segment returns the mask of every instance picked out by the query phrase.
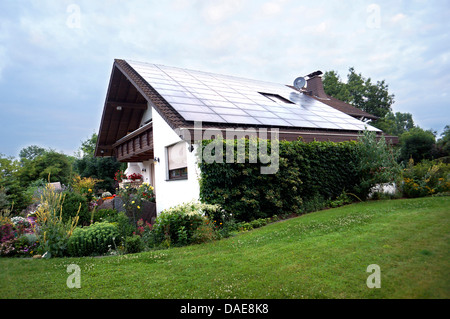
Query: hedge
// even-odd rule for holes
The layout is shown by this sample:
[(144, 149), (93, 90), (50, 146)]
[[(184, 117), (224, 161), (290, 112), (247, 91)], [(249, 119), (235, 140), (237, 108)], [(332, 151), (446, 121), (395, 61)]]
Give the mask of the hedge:
[[(353, 193), (360, 182), (361, 177), (358, 173), (358, 166), (360, 162), (358, 142), (354, 141), (340, 142), (315, 142), (307, 143), (300, 141), (279, 141), (279, 168), (276, 174), (261, 174), (260, 169), (262, 164), (258, 156), (258, 163), (249, 163), (249, 140), (246, 139), (245, 163), (238, 162), (236, 156), (233, 163), (219, 162), (208, 163), (199, 160), (199, 167), (201, 171), (200, 188), (200, 201), (210, 204), (218, 204), (226, 211), (232, 213), (237, 220), (244, 221), (270, 217), (276, 214), (297, 214), (305, 210), (308, 202), (312, 201), (333, 199), (339, 196), (344, 191)], [(227, 146), (234, 148), (237, 155), (238, 140), (223, 140), (224, 154)], [(202, 155), (205, 151), (205, 147), (212, 141), (202, 141)], [(271, 144), (269, 139), (267, 146), (270, 155)]]

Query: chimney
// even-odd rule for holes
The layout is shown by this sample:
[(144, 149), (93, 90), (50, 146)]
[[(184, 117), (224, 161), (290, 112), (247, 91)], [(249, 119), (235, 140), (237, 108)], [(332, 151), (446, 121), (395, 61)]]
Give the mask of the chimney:
[(320, 71), (316, 71), (306, 76), (308, 77), (307, 82), (307, 91), (311, 91), (312, 95), (317, 97), (321, 99), (329, 99), (324, 90), (321, 75), (324, 74)]

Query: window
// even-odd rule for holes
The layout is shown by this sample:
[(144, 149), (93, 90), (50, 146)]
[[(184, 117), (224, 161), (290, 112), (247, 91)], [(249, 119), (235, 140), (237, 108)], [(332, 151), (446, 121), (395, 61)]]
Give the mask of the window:
[(188, 175), (187, 174), (187, 147), (185, 142), (181, 142), (167, 147), (168, 165), (168, 179), (171, 180), (187, 179)]
[(266, 93), (258, 92), (267, 98), (275, 102), (279, 102), (291, 104), (296, 104), (291, 101), (277, 94)]

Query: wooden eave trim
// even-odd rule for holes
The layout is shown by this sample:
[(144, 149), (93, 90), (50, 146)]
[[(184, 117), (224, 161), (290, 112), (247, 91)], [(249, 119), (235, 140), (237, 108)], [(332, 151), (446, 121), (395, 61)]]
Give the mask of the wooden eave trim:
[[(173, 130), (174, 130), (187, 123), (181, 116), (149, 83), (136, 71), (124, 60), (120, 59), (116, 59), (115, 64), (117, 67), (129, 80), (137, 89), (152, 105), (155, 109)], [(163, 107), (166, 110), (162, 110)]]
[(148, 104), (146, 103), (130, 103), (111, 101), (107, 101), (106, 104), (108, 107), (112, 107), (115, 108), (119, 106), (126, 108), (135, 109), (146, 110), (148, 106)]
[(109, 98), (109, 93), (111, 89), (115, 70), (116, 70), (116, 66), (114, 62), (112, 68), (108, 85), (106, 98), (105, 99), (104, 106), (101, 119), (98, 136), (96, 147), (94, 154), (96, 156), (102, 156), (102, 155), (99, 148), (100, 136), (100, 135), (103, 130), (104, 121), (106, 114), (106, 108), (107, 102)]

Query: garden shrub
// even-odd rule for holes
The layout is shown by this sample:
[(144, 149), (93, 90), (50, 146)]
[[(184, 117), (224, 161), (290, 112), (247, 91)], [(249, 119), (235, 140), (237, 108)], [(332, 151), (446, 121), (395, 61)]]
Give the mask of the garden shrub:
[(154, 187), (147, 183), (143, 183), (137, 187), (133, 187), (129, 185), (127, 185), (119, 190), (118, 195), (123, 202), (123, 207), (127, 214), (133, 222), (135, 226), (143, 213), (142, 209), (145, 202), (155, 202)]
[(367, 198), (372, 189), (378, 184), (392, 184), (400, 182), (401, 172), (401, 167), (397, 162), (400, 153), (386, 143), (384, 136), (377, 140), (375, 132), (365, 131), (360, 135), (357, 150), (359, 158), (357, 164), (357, 173), (360, 179), (359, 183), (355, 186), (355, 191), (360, 198)]
[(62, 217), (62, 208), (64, 197), (62, 193), (56, 192), (50, 184), (42, 189), (40, 204), (34, 214), (36, 217), (36, 233), (39, 243), (38, 251), (48, 257), (62, 257), (66, 255), (67, 251), (67, 242), (73, 231), (76, 227), (78, 222), (78, 216), (68, 218), (65, 222)]
[[(201, 200), (206, 203), (219, 205), (227, 212), (232, 212), (236, 220), (243, 221), (270, 217), (275, 214), (279, 215), (297, 213), (305, 209), (305, 203), (316, 199), (318, 195), (327, 199), (339, 196), (345, 188), (353, 190), (354, 186), (359, 182), (356, 167), (358, 159), (356, 148), (356, 142), (344, 142), (340, 143), (324, 142), (305, 143), (301, 141), (279, 141), (279, 169), (277, 173), (264, 175), (259, 172), (261, 164), (241, 163), (206, 163), (202, 161), (199, 165), (201, 170), (200, 191)], [(224, 140), (224, 148), (228, 143), (232, 143), (236, 152), (237, 142)], [(203, 141), (204, 148), (210, 141)], [(267, 145), (270, 149), (270, 140)]]
[(90, 225), (91, 214), (89, 210), (88, 202), (85, 196), (75, 192), (63, 192), (64, 200), (62, 206), (62, 218), (64, 222), (75, 217), (78, 213), (79, 219), (79, 225)]
[(107, 220), (111, 221), (111, 219), (115, 219), (118, 214), (118, 211), (114, 209), (98, 209), (92, 214), (93, 220), (93, 222), (101, 222)]
[(208, 205), (197, 202), (190, 202), (188, 203), (184, 203), (161, 212), (156, 219), (152, 230), (156, 238), (157, 242), (162, 242), (165, 240), (169, 241), (173, 245), (182, 245), (189, 244), (196, 229), (204, 223), (204, 221), (209, 219), (205, 215), (205, 211), (215, 209), (212, 205)]
[(86, 227), (77, 227), (74, 231), (68, 242), (68, 252), (70, 256), (77, 257), (86, 256), (103, 255), (116, 246), (116, 240), (119, 236), (119, 232), (116, 225), (106, 222), (102, 222), (100, 223), (95, 223)]
[(127, 236), (131, 236), (136, 229), (129, 217), (124, 213), (126, 212), (118, 212), (115, 210), (109, 210), (103, 219), (103, 221), (105, 221), (113, 224), (116, 226), (119, 233), (118, 240), (122, 240), (126, 238)]
[(198, 244), (210, 242), (218, 238), (216, 231), (216, 227), (213, 223), (208, 220), (204, 220), (202, 224), (196, 229), (195, 229), (191, 239), (191, 243)]
[(125, 250), (126, 253), (138, 253), (142, 251), (144, 247), (143, 242), (140, 235), (132, 235), (132, 236), (128, 236), (126, 237), (124, 242)]
[(403, 172), (403, 178), (404, 178), (401, 189), (403, 196), (411, 198), (420, 197), (442, 193), (450, 192), (450, 164), (436, 161), (429, 161), (425, 160), (415, 165), (413, 160), (411, 159)]
[[(260, 169), (263, 161), (258, 157), (257, 163), (249, 163), (250, 140), (245, 138), (245, 163), (239, 162), (235, 157), (234, 162), (228, 163), (199, 161), (199, 167), (201, 171), (200, 188), (200, 198), (203, 203), (217, 204), (239, 221), (247, 221), (279, 215), (299, 214), (325, 208), (328, 202), (337, 198), (344, 192), (355, 193), (356, 197), (365, 198), (373, 186), (379, 183), (391, 182), (401, 172), (395, 160), (396, 156), (382, 138), (378, 141), (375, 135), (366, 131), (358, 141), (328, 142), (279, 141), (279, 170), (274, 174), (261, 174)], [(238, 140), (220, 140), (223, 144), (223, 155), (228, 147), (234, 149), (234, 153), (238, 155)], [(202, 144), (202, 155), (205, 151), (211, 141), (204, 140)], [(271, 154), (271, 141), (267, 140), (267, 154)]]

